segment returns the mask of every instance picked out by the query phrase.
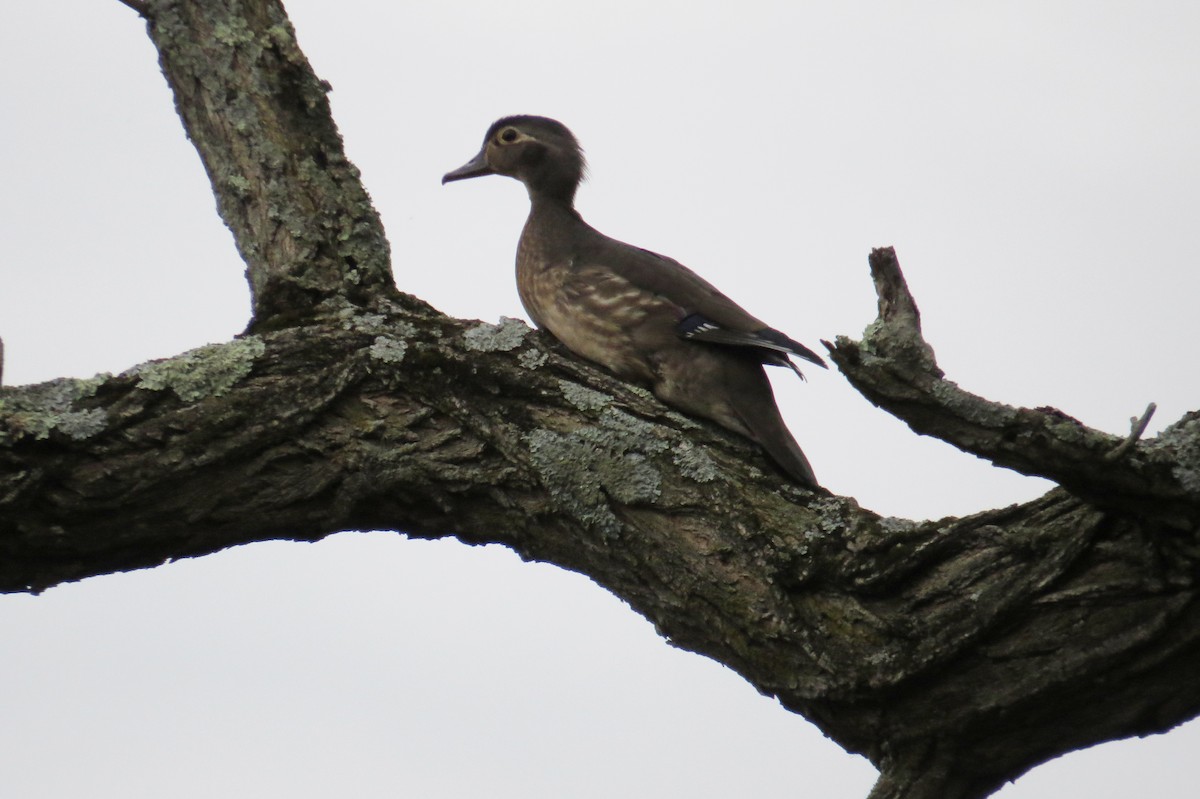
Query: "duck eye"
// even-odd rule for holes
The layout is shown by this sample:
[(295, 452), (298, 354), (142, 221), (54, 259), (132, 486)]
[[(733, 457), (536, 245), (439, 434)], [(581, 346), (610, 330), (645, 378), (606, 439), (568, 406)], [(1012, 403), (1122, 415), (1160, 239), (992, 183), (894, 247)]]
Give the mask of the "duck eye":
[(500, 133), (499, 140), (505, 143), (512, 143), (516, 141), (518, 137), (518, 132), (513, 128), (507, 128)]

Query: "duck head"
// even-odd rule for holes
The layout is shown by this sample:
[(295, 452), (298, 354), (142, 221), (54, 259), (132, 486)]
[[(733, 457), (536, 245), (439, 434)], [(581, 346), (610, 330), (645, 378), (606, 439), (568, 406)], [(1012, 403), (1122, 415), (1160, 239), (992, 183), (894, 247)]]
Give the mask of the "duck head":
[(561, 122), (544, 117), (523, 115), (502, 118), (491, 125), (478, 154), (464, 165), (443, 175), (442, 183), (495, 174), (512, 177), (524, 183), (532, 198), (539, 195), (571, 203), (576, 190), (584, 175), (585, 162), (582, 150), (573, 134)]

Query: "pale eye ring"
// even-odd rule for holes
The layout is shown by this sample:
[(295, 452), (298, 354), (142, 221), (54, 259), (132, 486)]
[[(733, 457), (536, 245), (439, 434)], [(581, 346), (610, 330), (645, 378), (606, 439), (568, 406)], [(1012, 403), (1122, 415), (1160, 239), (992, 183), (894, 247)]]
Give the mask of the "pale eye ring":
[(519, 135), (515, 128), (507, 128), (499, 134), (498, 140), (503, 143), (510, 144), (516, 141)]

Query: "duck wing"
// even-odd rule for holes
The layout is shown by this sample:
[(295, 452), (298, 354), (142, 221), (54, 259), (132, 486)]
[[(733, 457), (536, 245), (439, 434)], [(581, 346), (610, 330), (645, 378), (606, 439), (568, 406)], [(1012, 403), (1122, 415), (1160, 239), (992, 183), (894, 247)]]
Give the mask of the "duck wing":
[(630, 284), (668, 300), (680, 310), (675, 331), (680, 338), (726, 346), (745, 347), (755, 350), (764, 364), (790, 367), (803, 378), (802, 374), (788, 356), (795, 356), (827, 369), (825, 361), (810, 349), (753, 316), (692, 270), (675, 260), (651, 251), (629, 245), (596, 233), (596, 238), (583, 254), (585, 262), (604, 265)]

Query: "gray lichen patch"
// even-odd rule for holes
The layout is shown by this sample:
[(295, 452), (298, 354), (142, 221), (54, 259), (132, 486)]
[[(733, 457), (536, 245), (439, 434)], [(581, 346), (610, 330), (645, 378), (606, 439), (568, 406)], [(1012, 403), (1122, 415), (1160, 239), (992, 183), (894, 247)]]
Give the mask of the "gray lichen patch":
[(531, 329), (521, 320), (501, 316), (499, 325), (482, 323), (464, 333), (464, 344), (467, 349), (479, 352), (511, 351), (519, 347)]
[(615, 408), (606, 408), (600, 416), (600, 429), (603, 433), (602, 439), (615, 445), (651, 454), (661, 453), (667, 449), (668, 443), (659, 437), (659, 427)]
[(637, 453), (626, 453), (621, 459), (620, 468), (607, 473), (604, 483), (610, 494), (618, 501), (624, 504), (640, 504), (651, 503), (659, 497), (661, 486), (661, 477), (652, 464), (648, 463), (644, 455)]
[(349, 304), (344, 308), (340, 309), (337, 314), (342, 329), (385, 336), (394, 339), (412, 339), (418, 335), (418, 330), (413, 324), (403, 321), (390, 321), (385, 314), (377, 313), (366, 313), (354, 306)]
[(582, 411), (600, 410), (612, 402), (612, 397), (601, 392), (590, 389), (569, 381), (559, 379), (558, 384), (564, 396), (573, 406)]
[(690, 442), (683, 442), (674, 448), (672, 455), (674, 462), (679, 468), (682, 475), (699, 483), (708, 483), (717, 479), (720, 472), (714, 461), (703, 451)]
[(212, 34), (213, 38), (222, 43), (231, 47), (248, 44), (254, 41), (254, 35), (245, 21), (237, 17), (232, 17), (214, 26)]
[(52, 431), (57, 431), (73, 439), (82, 440), (101, 432), (107, 426), (107, 414), (101, 409), (87, 409), (77, 410), (72, 407), (76, 401), (93, 395), (97, 389), (110, 375), (104, 374), (88, 379), (58, 379), (39, 384), (7, 389), (0, 398), (0, 440), (28, 437), (45, 440)]
[(587, 527), (607, 536), (617, 536), (622, 526), (609, 500), (626, 505), (653, 503), (661, 494), (661, 475), (648, 457), (666, 450), (667, 444), (654, 433), (654, 426), (610, 407), (602, 412), (596, 425), (583, 427), (566, 434), (543, 430), (534, 431), (525, 437), (535, 468), (556, 504)]
[(335, 314), (341, 329), (376, 335), (395, 340), (410, 340), (418, 336), (419, 332), (416, 326), (406, 321), (391, 320), (386, 314), (364, 312), (359, 308), (351, 304), (347, 304), (337, 310)]
[(877, 354), (877, 342), (886, 338), (887, 330), (886, 324), (881, 320), (877, 318), (867, 325), (864, 331), (860, 342), (855, 342), (847, 336), (838, 336), (835, 343), (839, 346), (858, 346), (866, 353)]
[(838, 535), (849, 526), (848, 521), (853, 515), (857, 507), (851, 499), (835, 496), (817, 498), (809, 503), (809, 508), (818, 514), (816, 526), (805, 531), (805, 537), (810, 539)]
[(588, 444), (575, 434), (561, 435), (548, 430), (535, 430), (524, 437), (535, 467), (555, 504), (587, 527), (609, 537), (619, 535), (621, 524), (606, 501), (601, 484), (590, 465), (596, 454)]
[(544, 352), (532, 348), (521, 352), (518, 356), (518, 360), (522, 367), (532, 370), (540, 367), (547, 361), (548, 357)]
[(224, 179), (226, 185), (233, 194), (238, 197), (243, 199), (249, 196), (252, 188), (252, 183), (242, 175), (232, 174), (227, 174)]
[[(666, 416), (673, 424), (683, 430), (696, 430), (703, 429), (703, 425), (696, 420), (678, 411), (668, 409)], [(645, 392), (648, 398), (654, 399), (653, 395), (649, 392)], [(642, 389), (630, 386), (632, 388), (638, 391), (642, 391)]]
[(167, 360), (143, 364), (129, 371), (139, 376), (139, 388), (158, 391), (172, 389), (182, 401), (193, 402), (205, 397), (219, 397), (229, 392), (237, 382), (249, 374), (256, 359), (265, 353), (265, 343), (255, 335), (227, 343), (207, 345)]
[(389, 363), (400, 363), (404, 359), (408, 346), (407, 342), (402, 339), (389, 336), (377, 336), (368, 351), (372, 358)]

